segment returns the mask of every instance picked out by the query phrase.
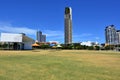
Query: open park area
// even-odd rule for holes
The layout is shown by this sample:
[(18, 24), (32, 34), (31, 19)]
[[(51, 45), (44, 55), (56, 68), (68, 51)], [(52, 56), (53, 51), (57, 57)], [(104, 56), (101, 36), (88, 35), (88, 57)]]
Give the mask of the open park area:
[(98, 51), (80, 50), (30, 50), (26, 51), (0, 51), (0, 80), (120, 80), (120, 52), (106, 51)]

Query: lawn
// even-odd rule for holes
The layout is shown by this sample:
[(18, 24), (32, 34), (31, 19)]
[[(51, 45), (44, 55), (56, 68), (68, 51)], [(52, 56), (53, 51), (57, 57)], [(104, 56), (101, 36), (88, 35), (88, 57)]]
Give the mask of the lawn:
[(0, 80), (120, 80), (120, 52), (104, 51), (93, 51), (75, 50), (33, 50), (29, 51), (0, 51)]

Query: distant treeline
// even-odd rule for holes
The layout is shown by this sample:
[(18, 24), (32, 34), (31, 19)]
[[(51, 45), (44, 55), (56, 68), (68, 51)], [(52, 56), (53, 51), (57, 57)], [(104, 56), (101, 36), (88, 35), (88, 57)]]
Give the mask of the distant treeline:
[[(33, 49), (69, 49), (69, 50), (75, 49), (75, 50), (115, 50), (115, 49), (120, 50), (120, 45), (107, 45), (107, 46), (103, 46), (101, 47), (102, 46), (94, 45), (94, 46), (86, 46), (86, 45), (80, 45), (80, 44), (68, 44), (69, 45), (61, 44), (61, 47), (57, 47), (57, 44), (53, 46), (51, 46), (49, 44), (43, 44), (39, 46), (33, 47)], [(9, 45), (7, 43), (4, 43), (4, 44), (0, 43), (0, 49), (12, 49), (12, 48), (10, 48), (10, 47), (12, 47), (13, 45)], [(9, 47), (9, 48), (8, 48)]]

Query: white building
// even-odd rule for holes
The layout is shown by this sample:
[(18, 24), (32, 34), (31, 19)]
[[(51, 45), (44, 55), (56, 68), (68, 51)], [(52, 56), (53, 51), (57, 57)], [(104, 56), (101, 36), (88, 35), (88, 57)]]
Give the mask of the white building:
[(35, 41), (24, 34), (20, 34), (6, 33), (1, 33), (1, 42), (3, 43), (7, 43), (9, 48), (11, 48), (15, 50), (21, 50), (28, 49), (32, 49), (32, 45)]
[(96, 42), (86, 41), (88, 42), (81, 42), (81, 45), (90, 46), (98, 45), (100, 43)]

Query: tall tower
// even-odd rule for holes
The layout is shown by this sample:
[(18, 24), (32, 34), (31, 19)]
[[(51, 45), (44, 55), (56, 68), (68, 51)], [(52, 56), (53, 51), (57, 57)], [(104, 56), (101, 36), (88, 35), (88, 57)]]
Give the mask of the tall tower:
[(42, 42), (46, 42), (46, 35), (42, 35)]
[(64, 34), (64, 40), (65, 44), (71, 44), (72, 42), (72, 9), (70, 7), (66, 7), (65, 10), (64, 21), (65, 19), (64, 27), (65, 25)]
[(109, 25), (111, 26), (107, 26), (105, 30), (106, 42), (108, 44), (114, 45), (118, 43), (117, 32), (117, 30), (116, 30), (114, 25)]
[(37, 31), (37, 32), (36, 36), (37, 34), (36, 38), (37, 36), (37, 41), (40, 42), (42, 42), (42, 32), (41, 31)]
[(117, 44), (120, 44), (120, 30), (117, 30), (117, 40), (118, 40)]

